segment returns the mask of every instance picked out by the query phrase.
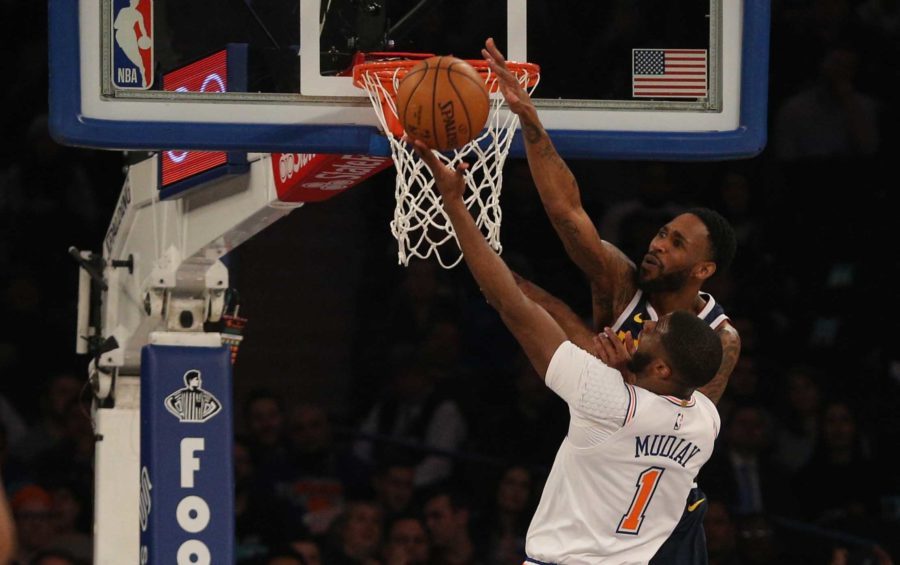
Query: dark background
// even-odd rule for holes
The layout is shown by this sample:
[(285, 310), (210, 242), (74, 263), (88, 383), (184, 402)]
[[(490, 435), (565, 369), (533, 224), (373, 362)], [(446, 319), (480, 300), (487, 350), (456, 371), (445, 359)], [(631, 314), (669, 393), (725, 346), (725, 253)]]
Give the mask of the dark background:
[[(745, 338), (742, 360), (722, 405), (724, 421), (733, 408), (750, 402), (765, 408), (775, 431), (789, 416), (786, 376), (800, 364), (810, 371), (824, 399), (849, 403), (867, 458), (828, 491), (854, 491), (889, 460), (900, 443), (897, 403), (900, 398), (900, 362), (896, 351), (897, 277), (895, 169), (898, 115), (892, 86), (898, 83), (900, 44), (898, 3), (891, 0), (774, 1), (769, 94), (769, 145), (759, 156), (738, 162), (678, 163), (571, 161), (585, 204), (601, 233), (637, 257), (654, 231), (677, 209), (697, 204), (716, 208), (734, 224), (741, 241), (735, 265), (710, 286)], [(465, 412), (470, 429), (462, 453), (484, 454), (485, 415), (509, 401), (517, 350), (462, 266), (448, 273), (421, 265), (408, 270), (396, 265), (396, 245), (387, 229), (393, 203), (392, 169), (334, 199), (299, 209), (232, 253), (232, 285), (240, 289), (248, 325), (235, 370), (236, 405), (259, 385), (278, 391), (287, 404), (306, 400), (325, 404), (337, 428), (352, 431), (386, 386), (392, 353), (402, 344), (439, 349), (457, 372), (441, 377)], [(50, 378), (66, 372), (84, 381), (87, 359), (74, 355), (77, 268), (65, 252), (69, 245), (98, 251), (121, 186), (124, 160), (121, 153), (61, 147), (47, 135), (46, 4), (8, 0), (1, 3), (0, 34), (7, 48), (1, 64), (3, 110), (0, 119), (0, 392), (30, 426), (41, 421), (41, 397)], [(503, 257), (586, 316), (590, 289), (579, 272), (571, 265), (543, 213), (523, 161), (510, 162), (503, 193)], [(897, 527), (898, 473), (883, 474), (866, 522), (809, 517), (796, 507), (788, 512), (817, 524), (875, 539), (885, 546), (897, 543), (883, 533)], [(428, 287), (426, 317), (414, 315), (423, 298), (411, 290), (418, 283)], [(470, 479), (479, 475), (460, 462), (456, 474)], [(608, 222), (624, 217), (617, 230)]]

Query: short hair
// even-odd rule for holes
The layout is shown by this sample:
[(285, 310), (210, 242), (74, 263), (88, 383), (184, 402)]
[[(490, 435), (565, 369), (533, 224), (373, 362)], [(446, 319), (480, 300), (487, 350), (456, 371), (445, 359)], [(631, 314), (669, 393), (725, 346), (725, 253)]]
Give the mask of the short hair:
[(193, 369), (186, 372), (183, 377), (185, 385), (189, 386), (191, 380), (195, 378), (201, 378), (201, 371)]
[(242, 406), (243, 414), (246, 418), (249, 415), (251, 407), (254, 403), (260, 400), (272, 400), (276, 405), (280, 413), (284, 413), (282, 397), (274, 391), (264, 387), (251, 390), (245, 398)]
[(437, 483), (427, 488), (422, 494), (423, 506), (429, 502), (440, 497), (446, 496), (452, 509), (455, 511), (472, 509), (472, 500), (465, 486), (452, 480)]
[(734, 230), (730, 223), (719, 213), (709, 208), (695, 207), (684, 212), (695, 216), (706, 226), (709, 236), (711, 259), (717, 266), (717, 273), (726, 271), (734, 259), (737, 244)]
[(667, 331), (662, 334), (661, 341), (670, 361), (672, 369), (687, 386), (697, 388), (707, 384), (714, 376), (720, 367), (723, 353), (720, 339), (714, 330), (704, 321), (693, 314), (685, 311), (677, 311), (670, 314)]

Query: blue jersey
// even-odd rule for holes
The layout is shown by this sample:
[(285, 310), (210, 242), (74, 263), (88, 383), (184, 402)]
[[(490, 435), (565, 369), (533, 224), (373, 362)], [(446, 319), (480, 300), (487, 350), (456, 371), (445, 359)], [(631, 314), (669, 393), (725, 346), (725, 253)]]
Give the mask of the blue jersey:
[[(638, 289), (631, 301), (616, 321), (612, 328), (622, 340), (629, 330), (637, 343), (637, 339), (645, 320), (657, 321), (660, 317), (642, 291)], [(707, 303), (697, 316), (709, 324), (712, 329), (717, 329), (724, 321), (729, 319), (722, 308), (709, 293), (700, 292), (699, 296)]]

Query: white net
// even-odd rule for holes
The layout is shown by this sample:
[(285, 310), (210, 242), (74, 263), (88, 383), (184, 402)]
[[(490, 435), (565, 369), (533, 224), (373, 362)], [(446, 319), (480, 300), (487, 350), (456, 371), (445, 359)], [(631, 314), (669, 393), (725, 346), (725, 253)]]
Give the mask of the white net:
[[(412, 256), (425, 259), (433, 255), (441, 266), (449, 269), (458, 264), (462, 258), (453, 228), (445, 214), (430, 171), (411, 146), (399, 135), (395, 98), (394, 94), (407, 68), (380, 68), (364, 69), (358, 74), (360, 84), (367, 92), (389, 141), (396, 170), (396, 205), (390, 227), (398, 243), (398, 262), (406, 266)], [(503, 250), (500, 241), (502, 171), (519, 118), (509, 110), (496, 87), (496, 78), (485, 65), (480, 69), (491, 94), (491, 107), (485, 128), (474, 140), (459, 148), (446, 153), (434, 152), (443, 163), (453, 168), (463, 160), (470, 164), (465, 176), (467, 187), (464, 199), (478, 226), (493, 249), (499, 253)], [(536, 66), (524, 64), (509, 66), (529, 93), (538, 85), (539, 73)], [(452, 240), (454, 245), (445, 245)]]

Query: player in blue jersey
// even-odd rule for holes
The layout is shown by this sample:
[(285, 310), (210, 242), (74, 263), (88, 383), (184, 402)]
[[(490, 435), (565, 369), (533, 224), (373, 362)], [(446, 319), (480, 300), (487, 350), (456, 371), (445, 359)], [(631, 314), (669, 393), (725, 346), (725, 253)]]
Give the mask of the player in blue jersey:
[[(561, 301), (530, 282), (520, 279), (520, 284), (527, 295), (542, 305), (563, 327), (571, 341), (584, 349), (596, 351), (595, 336), (609, 326), (623, 340), (629, 335), (637, 337), (644, 322), (680, 310), (692, 312), (709, 323), (720, 338), (723, 348), (721, 365), (714, 378), (699, 390), (716, 404), (720, 399), (740, 354), (740, 336), (712, 296), (700, 290), (706, 280), (729, 265), (734, 255), (736, 243), (732, 227), (720, 214), (708, 209), (696, 208), (678, 216), (660, 228), (639, 265), (635, 265), (621, 250), (603, 240), (582, 205), (577, 181), (554, 147), (537, 114), (536, 108), (513, 74), (506, 69), (505, 60), (491, 38), (481, 52), (499, 78), (500, 88), (511, 110), (519, 116), (530, 170), (544, 207), (569, 256), (588, 277), (592, 290), (593, 329), (589, 327)], [(684, 517), (671, 538), (654, 559), (666, 563), (706, 563), (702, 522), (705, 506), (703, 492), (695, 488), (686, 503)]]
[[(720, 340), (707, 323), (689, 312), (676, 311), (644, 324), (639, 345), (631, 352), (611, 333), (605, 344), (621, 363), (607, 364), (571, 342), (561, 326), (538, 303), (526, 296), (503, 261), (488, 245), (464, 202), (466, 163), (459, 164), (455, 171), (445, 165), (418, 139), (414, 147), (434, 175), (445, 213), (453, 226), (466, 263), (489, 304), (495, 308), (545, 383), (569, 405), (571, 420), (566, 437), (562, 440), (526, 537), (525, 563), (537, 565), (576, 564), (646, 564), (667, 543), (683, 518), (685, 501), (692, 489), (694, 478), (712, 453), (721, 422), (715, 405), (695, 389), (707, 383), (719, 368), (722, 352)], [(630, 372), (633, 385), (626, 382), (622, 371)]]

